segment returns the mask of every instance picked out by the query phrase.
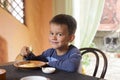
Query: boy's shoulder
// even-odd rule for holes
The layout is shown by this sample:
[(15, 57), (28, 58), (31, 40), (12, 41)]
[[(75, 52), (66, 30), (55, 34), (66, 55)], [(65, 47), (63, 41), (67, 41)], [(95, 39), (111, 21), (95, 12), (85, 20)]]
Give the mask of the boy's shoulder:
[(69, 47), (69, 51), (68, 52), (70, 55), (75, 54), (80, 54), (80, 50), (76, 47), (74, 45), (70, 45)]
[(79, 49), (73, 45), (70, 45), (69, 47), (69, 51), (79, 51)]

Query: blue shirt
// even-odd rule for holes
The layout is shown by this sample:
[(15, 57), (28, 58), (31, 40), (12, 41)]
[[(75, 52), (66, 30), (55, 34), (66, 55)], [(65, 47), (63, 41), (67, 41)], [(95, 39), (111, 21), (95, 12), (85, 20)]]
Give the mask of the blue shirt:
[(78, 68), (80, 63), (81, 57), (81, 55), (79, 49), (78, 50), (75, 46), (71, 45), (70, 44), (69, 49), (65, 54), (60, 56), (58, 55), (57, 54), (55, 49), (51, 48), (43, 52), (42, 55), (36, 56), (32, 53), (28, 56), (25, 58), (28, 60), (38, 60), (42, 61), (49, 62), (49, 66), (55, 67), (55, 68), (66, 71), (71, 72), (77, 71)]

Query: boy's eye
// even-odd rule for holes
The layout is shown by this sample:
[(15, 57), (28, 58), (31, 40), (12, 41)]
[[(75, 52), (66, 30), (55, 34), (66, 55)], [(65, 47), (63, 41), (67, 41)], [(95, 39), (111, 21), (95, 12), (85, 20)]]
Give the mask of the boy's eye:
[(50, 33), (50, 35), (54, 35), (54, 33)]
[(61, 32), (60, 34), (59, 32), (58, 36), (62, 36)]

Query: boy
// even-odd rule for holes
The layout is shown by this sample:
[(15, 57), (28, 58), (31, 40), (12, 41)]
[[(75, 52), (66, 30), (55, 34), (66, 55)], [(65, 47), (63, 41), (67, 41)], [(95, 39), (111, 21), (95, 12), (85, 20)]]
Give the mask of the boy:
[(60, 14), (53, 17), (53, 18), (50, 22), (50, 30), (49, 41), (52, 47), (52, 48), (49, 49), (43, 52), (42, 55), (36, 56), (30, 51), (28, 47), (24, 47), (21, 51), (21, 55), (25, 57), (25, 59), (30, 60), (38, 60), (43, 61), (50, 66), (54, 67), (58, 69), (70, 72), (74, 72), (78, 69), (81, 58), (80, 52), (79, 49), (78, 49), (74, 46), (73, 45), (69, 45), (69, 43), (73, 41), (75, 37), (76, 25), (77, 25), (75, 20), (72, 16), (64, 14)]

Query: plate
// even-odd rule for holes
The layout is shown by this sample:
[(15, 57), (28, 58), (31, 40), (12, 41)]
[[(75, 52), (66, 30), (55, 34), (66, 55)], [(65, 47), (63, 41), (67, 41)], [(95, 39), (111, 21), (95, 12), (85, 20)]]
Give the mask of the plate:
[(33, 69), (31, 68), (39, 68), (46, 65), (45, 62), (39, 61), (29, 60), (27, 61), (18, 61), (14, 63), (14, 66), (18, 68)]
[(43, 76), (27, 76), (20, 79), (21, 80), (51, 80)]

